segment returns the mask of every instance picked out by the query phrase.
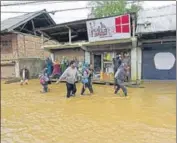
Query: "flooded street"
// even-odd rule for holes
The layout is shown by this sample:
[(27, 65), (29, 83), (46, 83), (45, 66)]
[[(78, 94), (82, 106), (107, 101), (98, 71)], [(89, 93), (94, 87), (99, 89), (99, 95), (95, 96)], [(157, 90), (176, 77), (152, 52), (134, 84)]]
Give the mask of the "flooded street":
[(92, 96), (87, 95), (80, 97), (81, 84), (77, 84), (78, 91), (76, 96), (66, 100), (65, 93), (65, 84), (63, 83), (56, 85), (48, 85), (51, 90), (48, 94), (40, 94), (41, 87), (38, 81), (34, 80), (29, 82), (29, 85), (21, 86), (17, 83), (11, 84), (2, 84), (1, 99), (1, 121), (2, 125), (1, 130), (1, 143), (176, 143), (176, 84), (171, 82), (160, 82), (144, 83), (144, 88), (128, 88), (129, 96), (128, 98), (116, 96), (113, 93), (113, 86), (99, 85), (94, 85), (95, 94)]

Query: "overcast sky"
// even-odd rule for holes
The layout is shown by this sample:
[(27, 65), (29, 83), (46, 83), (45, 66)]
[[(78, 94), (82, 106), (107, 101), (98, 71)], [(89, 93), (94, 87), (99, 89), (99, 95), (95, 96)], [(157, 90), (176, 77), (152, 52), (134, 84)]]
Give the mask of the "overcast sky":
[[(55, 2), (49, 2), (42, 4), (35, 4), (27, 5), (15, 6), (1, 7), (1, 11), (23, 11), (29, 12), (38, 11), (44, 9), (45, 9), (48, 11), (58, 10), (65, 9), (77, 8), (82, 7), (86, 7), (88, 3), (88, 1), (74, 1), (69, 2), (65, 1), (66, 2), (57, 1), (59, 2), (53, 1)], [(56, 23), (60, 23), (77, 20), (87, 18), (88, 15), (90, 11), (89, 9), (83, 9), (85, 10), (69, 11), (62, 12), (58, 12), (54, 15), (51, 15), (53, 19), (54, 19)], [(175, 1), (144, 1), (143, 4), (143, 8), (149, 8), (162, 6), (167, 5), (174, 4), (177, 2)], [(11, 13), (12, 14), (7, 13), (3, 13), (1, 12), (1, 21), (2, 21), (8, 18), (17, 16), (23, 14), (19, 14)], [(6, 1), (1, 1), (3, 4), (8, 3), (14, 3), (18, 1), (10, 1), (12, 2)]]

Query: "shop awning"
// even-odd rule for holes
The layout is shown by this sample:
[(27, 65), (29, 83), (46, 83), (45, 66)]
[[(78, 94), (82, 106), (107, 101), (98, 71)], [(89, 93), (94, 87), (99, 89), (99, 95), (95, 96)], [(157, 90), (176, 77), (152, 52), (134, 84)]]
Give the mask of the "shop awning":
[(130, 38), (126, 39), (123, 39), (119, 40), (121, 39), (117, 40), (104, 41), (94, 42), (88, 42), (81, 45), (85, 46), (93, 46), (106, 45), (114, 44), (125, 43), (131, 43), (132, 41), (132, 39)]
[(52, 45), (46, 45), (42, 47), (46, 50), (55, 50), (68, 49), (80, 48), (82, 45), (81, 43), (70, 43), (72, 44), (66, 43), (68, 44), (64, 44)]
[(92, 46), (96, 46), (107, 45), (116, 44), (131, 43), (132, 41), (132, 39), (130, 38), (126, 39), (116, 40), (107, 41), (93, 42), (82, 42), (70, 43), (72, 44), (68, 43), (64, 44), (52, 45), (46, 45), (42, 47), (46, 50), (57, 50), (64, 49), (68, 49), (72, 48), (72, 49), (76, 48), (80, 48)]

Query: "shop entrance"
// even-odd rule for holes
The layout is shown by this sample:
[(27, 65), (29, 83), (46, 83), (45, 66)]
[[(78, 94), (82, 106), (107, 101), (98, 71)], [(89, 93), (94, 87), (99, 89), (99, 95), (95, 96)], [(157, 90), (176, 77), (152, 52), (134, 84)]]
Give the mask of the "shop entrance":
[(100, 73), (101, 69), (101, 54), (99, 55), (94, 55), (94, 69), (96, 73)]

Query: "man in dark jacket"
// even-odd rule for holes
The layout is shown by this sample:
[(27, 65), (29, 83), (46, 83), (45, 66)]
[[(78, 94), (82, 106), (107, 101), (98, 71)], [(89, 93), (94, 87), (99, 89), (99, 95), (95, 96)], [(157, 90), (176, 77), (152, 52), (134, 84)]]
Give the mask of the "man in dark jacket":
[(113, 59), (114, 69), (114, 74), (115, 74), (117, 70), (122, 63), (122, 59), (121, 55), (117, 55), (116, 58)]
[[(116, 72), (119, 67), (122, 63), (122, 56), (117, 54), (116, 58), (113, 59), (114, 69), (114, 76)], [(117, 84), (115, 77), (114, 79), (114, 85), (116, 88), (116, 82)]]
[(123, 91), (125, 96), (127, 96), (127, 90), (123, 83), (124, 83), (125, 78), (126, 74), (127, 65), (125, 64), (121, 64), (117, 71), (115, 75), (116, 82), (116, 86), (115, 93), (116, 95), (121, 88), (122, 90)]
[(21, 82), (20, 83), (22, 86), (25, 82), (25, 84), (28, 84), (29, 76), (29, 71), (26, 67), (25, 65), (20, 71)]

